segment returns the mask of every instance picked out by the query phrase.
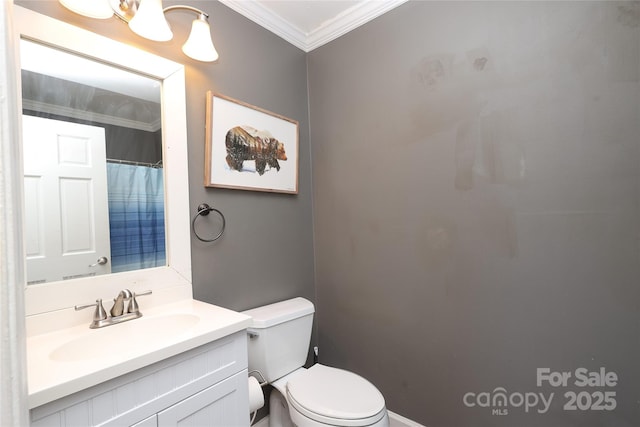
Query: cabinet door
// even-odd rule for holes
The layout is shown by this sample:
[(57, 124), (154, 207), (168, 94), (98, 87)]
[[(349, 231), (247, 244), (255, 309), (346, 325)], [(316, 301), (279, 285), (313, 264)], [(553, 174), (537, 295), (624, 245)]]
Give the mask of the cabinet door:
[(248, 387), (248, 380), (247, 371), (245, 370), (190, 397), (159, 413), (158, 422), (158, 427), (200, 427), (209, 426), (216, 427), (249, 426)]

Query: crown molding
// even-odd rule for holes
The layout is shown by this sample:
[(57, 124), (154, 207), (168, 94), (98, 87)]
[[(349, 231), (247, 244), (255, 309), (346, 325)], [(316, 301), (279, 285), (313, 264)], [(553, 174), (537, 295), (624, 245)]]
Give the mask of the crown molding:
[(160, 119), (150, 123), (143, 122), (87, 111), (65, 106), (55, 105), (33, 100), (23, 99), (22, 103), (24, 109), (39, 112), (55, 115), (59, 115), (85, 121), (101, 123), (150, 132), (155, 132), (161, 129), (161, 124)]
[(306, 43), (306, 34), (296, 27), (292, 25), (281, 17), (270, 10), (257, 1), (235, 0), (220, 0), (221, 3), (251, 20), (284, 39), (292, 44), (305, 51)]
[(270, 10), (259, 1), (233, 0), (220, 0), (220, 2), (270, 31), (304, 51), (308, 52), (329, 42), (368, 22), (402, 4), (409, 0), (374, 0), (360, 2), (331, 19), (325, 22), (318, 28), (308, 33), (301, 30)]
[(306, 42), (307, 49), (304, 50), (308, 52), (329, 42), (345, 34), (387, 12), (408, 1), (409, 0), (391, 0), (377, 1), (367, 1), (357, 4), (323, 24), (308, 35)]

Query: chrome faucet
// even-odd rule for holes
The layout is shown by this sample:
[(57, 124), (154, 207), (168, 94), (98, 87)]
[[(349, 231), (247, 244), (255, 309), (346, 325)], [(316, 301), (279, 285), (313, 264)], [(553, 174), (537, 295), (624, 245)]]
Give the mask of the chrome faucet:
[(79, 306), (75, 306), (76, 311), (91, 307), (96, 307), (90, 328), (95, 329), (135, 319), (142, 316), (138, 304), (135, 297), (152, 294), (151, 290), (136, 294), (127, 289), (123, 289), (114, 300), (113, 306), (110, 311), (109, 317), (102, 304), (102, 300), (97, 298), (96, 303)]

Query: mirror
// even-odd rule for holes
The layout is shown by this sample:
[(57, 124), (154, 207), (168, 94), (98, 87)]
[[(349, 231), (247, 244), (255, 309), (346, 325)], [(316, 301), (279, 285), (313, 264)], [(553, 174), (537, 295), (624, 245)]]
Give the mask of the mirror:
[[(188, 203), (188, 179), (184, 67), (177, 63), (20, 7), (14, 5), (14, 17), (18, 58), (22, 56), (21, 40), (34, 43), (40, 47), (44, 46), (111, 67), (109, 74), (124, 71), (147, 78), (160, 92), (160, 121), (160, 137), (162, 141), (161, 158), (164, 174), (161, 185), (164, 196), (164, 205), (166, 256), (160, 266), (101, 275), (92, 275), (58, 281), (35, 284), (26, 287), (26, 313), (30, 315), (71, 308), (75, 305), (93, 301), (98, 298), (107, 299), (113, 298), (120, 289), (128, 288), (135, 292), (154, 290), (154, 299), (159, 290), (191, 294), (190, 238)], [(77, 139), (72, 138), (64, 151), (72, 161), (82, 157)], [(146, 105), (151, 109), (152, 101), (139, 98), (131, 101), (141, 110), (143, 101), (151, 103)], [(76, 203), (73, 207), (86, 211), (85, 203)], [(95, 83), (90, 91), (107, 90)], [(29, 204), (30, 191), (25, 191), (25, 206)], [(25, 208), (25, 226), (30, 224), (29, 214)], [(32, 156), (23, 148), (24, 160)], [(25, 242), (28, 247), (29, 233), (25, 231)], [(32, 77), (25, 73), (25, 84)], [(77, 187), (71, 187), (70, 193), (75, 194)], [(25, 109), (33, 108), (26, 100)], [(24, 86), (28, 92), (30, 86)]]
[(28, 285), (162, 266), (166, 264), (163, 180), (160, 81), (28, 40), (22, 39), (20, 43), (23, 116), (23, 149), (25, 182), (25, 242)]

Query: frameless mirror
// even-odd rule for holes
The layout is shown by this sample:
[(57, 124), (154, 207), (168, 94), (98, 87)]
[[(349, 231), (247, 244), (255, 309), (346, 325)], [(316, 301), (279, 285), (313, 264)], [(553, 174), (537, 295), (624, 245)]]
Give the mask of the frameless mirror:
[(162, 155), (162, 146), (160, 81), (81, 56), (24, 39), (20, 41), (23, 117), (23, 137), (25, 208), (25, 232), (27, 284), (36, 284), (162, 266), (166, 264)]
[[(51, 266), (60, 270), (52, 281), (33, 275), (29, 259), (25, 260), (30, 284), (25, 291), (27, 316), (71, 308), (75, 305), (114, 297), (120, 289), (128, 288), (135, 292), (152, 289), (154, 294), (191, 296), (191, 277), (185, 84), (184, 66), (180, 64), (15, 5), (13, 9), (17, 57), (25, 64), (20, 83), (24, 86), (23, 116), (25, 141), (28, 133), (39, 132), (46, 127), (39, 120), (53, 121), (62, 126), (79, 126), (89, 134), (79, 136), (66, 128), (55, 133), (54, 151), (46, 151), (41, 147), (22, 146), (25, 186), (24, 198), (25, 250), (33, 260), (38, 250), (50, 251), (41, 241), (51, 231), (42, 222), (52, 216), (58, 245), (70, 252), (87, 252), (86, 247), (110, 240), (110, 247), (93, 253), (83, 262), (91, 270), (77, 273), (62, 266), (65, 253)], [(112, 181), (120, 178), (107, 172), (107, 190), (96, 191), (86, 182), (95, 178), (53, 175), (59, 190), (34, 190), (37, 185), (28, 178), (39, 174), (28, 169), (44, 162), (46, 156), (97, 175), (92, 165), (98, 162), (102, 181), (110, 165), (139, 166), (157, 172), (156, 178), (144, 180), (144, 187), (154, 187), (155, 197), (151, 203), (164, 208), (161, 215), (157, 212), (148, 215), (147, 225), (163, 232), (152, 238), (154, 265), (125, 266), (121, 271), (103, 275), (97, 272), (105, 266), (115, 270), (114, 232), (99, 237), (76, 231), (93, 232), (95, 217), (107, 215), (108, 223), (121, 219), (111, 213), (109, 203)], [(66, 54), (65, 59), (49, 59), (46, 63), (47, 72), (39, 71), (27, 63), (30, 48), (40, 49), (36, 55)], [(62, 205), (66, 217), (61, 217), (49, 204), (47, 197)], [(102, 199), (107, 207), (89, 207), (93, 199)], [(80, 78), (62, 74), (74, 68), (80, 70)], [(108, 71), (101, 75), (93, 67), (98, 64)], [(135, 89), (125, 83), (135, 76)], [(83, 65), (73, 65), (72, 60), (90, 61)], [(124, 178), (126, 190), (133, 186), (128, 178)], [(96, 77), (91, 84), (85, 80), (90, 74)], [(119, 132), (111, 139), (110, 132), (114, 129)], [(52, 71), (60, 63), (63, 71)], [(103, 140), (93, 146), (88, 141)], [(101, 160), (96, 160), (95, 152), (99, 152)], [(126, 220), (125, 233), (130, 233)]]

